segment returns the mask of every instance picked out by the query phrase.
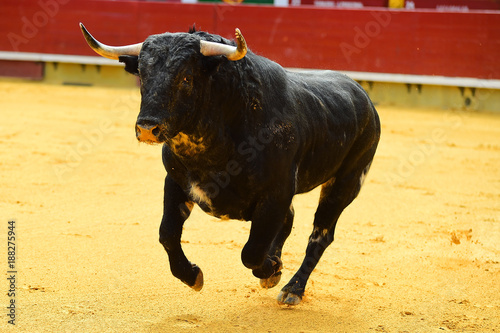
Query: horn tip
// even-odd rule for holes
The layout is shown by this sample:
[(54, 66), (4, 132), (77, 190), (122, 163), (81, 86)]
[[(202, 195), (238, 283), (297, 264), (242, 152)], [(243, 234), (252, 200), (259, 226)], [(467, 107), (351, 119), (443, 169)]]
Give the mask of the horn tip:
[(90, 35), (88, 31), (84, 25), (82, 25), (84, 24), (80, 22), (79, 25), (80, 28), (86, 39), (87, 39), (87, 35)]
[(237, 40), (241, 43), (246, 45), (246, 43), (245, 38), (244, 38), (242, 33), (241, 33), (240, 29), (236, 28), (235, 31), (235, 36)]
[(245, 39), (242, 34), (239, 28), (236, 28), (235, 31), (235, 36), (237, 41), (237, 45), (238, 51), (242, 58), (246, 55), (247, 51), (247, 47)]

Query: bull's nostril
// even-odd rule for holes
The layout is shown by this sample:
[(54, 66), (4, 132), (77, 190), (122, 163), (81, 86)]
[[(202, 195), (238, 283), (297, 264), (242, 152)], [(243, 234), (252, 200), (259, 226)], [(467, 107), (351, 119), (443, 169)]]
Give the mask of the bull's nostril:
[(161, 132), (160, 127), (156, 124), (150, 122), (142, 121), (141, 121), (136, 123), (136, 136), (139, 141), (144, 142), (153, 143), (157, 143), (159, 142), (158, 138)]

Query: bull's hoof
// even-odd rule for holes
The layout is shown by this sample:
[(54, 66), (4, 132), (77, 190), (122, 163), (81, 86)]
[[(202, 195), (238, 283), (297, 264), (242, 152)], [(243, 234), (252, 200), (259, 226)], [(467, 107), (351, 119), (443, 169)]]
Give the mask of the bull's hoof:
[(197, 271), (196, 276), (196, 278), (193, 285), (183, 281), (185, 283), (189, 286), (194, 290), (196, 291), (200, 291), (203, 287), (204, 282), (203, 275), (202, 271), (201, 270), (197, 265), (193, 265), (193, 270), (196, 271)]
[[(252, 273), (256, 277), (262, 279), (260, 280), (265, 280), (272, 279), (274, 276), (282, 274), (279, 272), (282, 270), (283, 266), (282, 262), (280, 258), (276, 256), (272, 256), (274, 257), (268, 257), (264, 263), (263, 266), (257, 269), (253, 269)], [(280, 277), (278, 277), (278, 279), (276, 283), (279, 282)]]
[(199, 291), (203, 288), (204, 280), (202, 271), (198, 267), (199, 271), (196, 278), (195, 284), (192, 286), (191, 286), (195, 291)]
[(289, 293), (281, 291), (278, 296), (277, 298), (278, 304), (283, 305), (291, 305), (291, 306), (299, 304), (301, 302), (302, 298), (301, 296), (293, 294), (294, 293)]
[(291, 306), (299, 304), (301, 302), (304, 291), (304, 289), (300, 287), (296, 284), (295, 284), (291, 286), (288, 285), (283, 288), (279, 294), (277, 298), (278, 303), (281, 305), (291, 305)]
[(274, 274), (270, 277), (266, 279), (260, 279), (260, 283), (261, 287), (267, 289), (275, 287), (279, 282), (281, 278), (281, 271), (278, 272)]

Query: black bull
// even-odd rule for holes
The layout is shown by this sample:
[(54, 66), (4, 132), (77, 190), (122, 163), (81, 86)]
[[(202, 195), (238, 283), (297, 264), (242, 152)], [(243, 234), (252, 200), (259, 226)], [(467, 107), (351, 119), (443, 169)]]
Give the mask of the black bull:
[(335, 226), (342, 212), (358, 194), (372, 162), (380, 136), (380, 122), (376, 111), (365, 91), (355, 82), (343, 74), (331, 71), (309, 72), (289, 72), (274, 62), (248, 51), (243, 37), (237, 29), (237, 43), (212, 34), (192, 30), (188, 33), (167, 33), (150, 36), (143, 43), (120, 47), (109, 47), (96, 41), (81, 25), (89, 45), (101, 55), (124, 62), (127, 71), (140, 76), (142, 101), (136, 125), (136, 136), (142, 142), (163, 143), (163, 162), (167, 172), (164, 191), (164, 211), (160, 229), (160, 242), (167, 251), (173, 275), (194, 289), (199, 291), (203, 285), (203, 274), (198, 266), (188, 261), (181, 247), (182, 228), (195, 203), (208, 213), (217, 217), (251, 221), (250, 236), (241, 253), (242, 263), (251, 270), (265, 288), (274, 287), (280, 281), (282, 265), (281, 256), (283, 244), (291, 232), (294, 214), (292, 199), (295, 194), (305, 193), (322, 184), (321, 194), (304, 260), (298, 271), (279, 293), (278, 303), (294, 305), (301, 301), (308, 278), (334, 237)]

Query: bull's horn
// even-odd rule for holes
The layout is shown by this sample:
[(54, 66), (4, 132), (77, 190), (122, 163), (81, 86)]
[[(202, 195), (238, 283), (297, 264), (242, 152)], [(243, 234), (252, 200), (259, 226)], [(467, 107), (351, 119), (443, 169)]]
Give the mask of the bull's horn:
[(116, 47), (103, 44), (98, 41), (90, 34), (82, 23), (80, 23), (80, 27), (86, 40), (89, 45), (95, 52), (104, 57), (115, 60), (118, 60), (120, 55), (133, 55), (138, 56), (142, 47), (142, 43), (135, 44), (131, 45), (121, 46)]
[(247, 47), (246, 42), (243, 36), (238, 28), (236, 28), (235, 33), (237, 43), (237, 47), (232, 46), (213, 42), (203, 41), (205, 40), (200, 41), (200, 51), (203, 55), (208, 56), (224, 55), (230, 60), (234, 61), (242, 59), (246, 55), (247, 51)]

